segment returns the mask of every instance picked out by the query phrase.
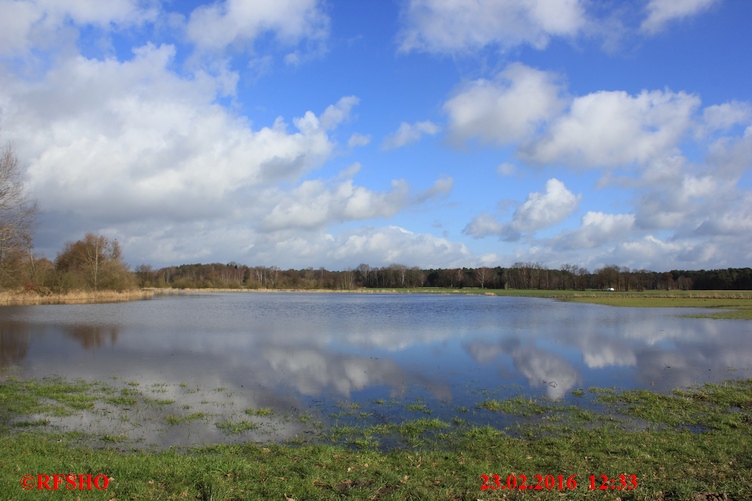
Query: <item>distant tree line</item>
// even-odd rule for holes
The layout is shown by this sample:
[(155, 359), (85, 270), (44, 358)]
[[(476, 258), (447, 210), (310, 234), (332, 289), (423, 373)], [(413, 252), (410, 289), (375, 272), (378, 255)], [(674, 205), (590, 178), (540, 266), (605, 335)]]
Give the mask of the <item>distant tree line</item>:
[(591, 271), (575, 265), (564, 265), (557, 269), (538, 263), (519, 262), (510, 267), (449, 268), (425, 269), (397, 264), (381, 267), (362, 264), (353, 270), (333, 271), (322, 268), (290, 269), (283, 270), (275, 266), (248, 266), (233, 262), (226, 264), (191, 264), (154, 269), (146, 264), (136, 268), (135, 273), (139, 287), (259, 289), (307, 289), (348, 290), (364, 288), (409, 288), (432, 287), (452, 289), (472, 288), (491, 289), (531, 289), (546, 290), (563, 289), (576, 290), (612, 288), (617, 291), (667, 290), (752, 290), (752, 268), (732, 268), (716, 270), (676, 270), (660, 272), (609, 265)]

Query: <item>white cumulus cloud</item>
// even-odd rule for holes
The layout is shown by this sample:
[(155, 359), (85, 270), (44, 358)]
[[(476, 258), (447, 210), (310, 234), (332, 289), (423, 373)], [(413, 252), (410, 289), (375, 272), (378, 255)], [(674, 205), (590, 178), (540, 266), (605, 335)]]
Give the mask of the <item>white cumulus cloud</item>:
[(733, 101), (716, 105), (707, 106), (703, 111), (703, 120), (705, 128), (710, 131), (721, 130), (725, 130), (737, 125), (748, 125), (752, 120), (752, 107), (749, 103)]
[(423, 203), (433, 198), (446, 195), (452, 190), (453, 178), (441, 178), (435, 182), (433, 186), (421, 192), (412, 193), (407, 182), (403, 180), (392, 181), (392, 189), (387, 192), (378, 192), (359, 186), (355, 186), (351, 178), (335, 184), (319, 180), (304, 181), (298, 188), (287, 191), (272, 189), (265, 191), (259, 205), (269, 208), (268, 213), (261, 221), (260, 229), (264, 231), (272, 231), (295, 228), (304, 229), (318, 228), (341, 222), (391, 217), (410, 205)]
[(262, 35), (271, 33), (279, 41), (288, 45), (295, 45), (305, 39), (313, 41), (322, 41), (328, 36), (329, 26), (329, 18), (324, 12), (320, 0), (285, 0), (254, 2), (242, 0), (221, 0), (214, 3), (196, 8), (191, 14), (186, 27), (187, 37), (201, 50), (222, 51), (229, 47), (241, 49), (252, 48), (255, 40)]
[(693, 114), (700, 105), (699, 97), (681, 92), (675, 93), (668, 91), (644, 91), (634, 97), (623, 91), (600, 91), (576, 98), (572, 101), (569, 111), (553, 121), (544, 135), (528, 144), (520, 153), (521, 157), (528, 161), (542, 164), (563, 163), (574, 166), (605, 167), (646, 162), (675, 152), (679, 141), (693, 124)]
[(133, 0), (85, 1), (75, 0), (0, 0), (0, 55), (16, 55), (29, 53), (33, 48), (42, 47), (51, 48), (65, 40), (64, 33), (66, 26), (70, 24), (81, 27), (89, 25), (109, 29), (111, 25), (122, 26), (136, 25), (157, 19), (158, 11), (148, 2)]
[(476, 136), (486, 142), (503, 145), (526, 139), (547, 121), (558, 115), (565, 105), (561, 96), (562, 92), (556, 75), (529, 67), (520, 63), (512, 63), (493, 80), (478, 79), (463, 87), (450, 99), (444, 105), (444, 110), (449, 116), (449, 127), (452, 137), (460, 143)]
[(641, 30), (648, 34), (654, 34), (664, 29), (665, 25), (674, 20), (687, 18), (698, 14), (708, 9), (720, 0), (650, 0), (646, 8), (647, 12), (647, 16), (641, 26)]
[(518, 230), (528, 232), (534, 231), (552, 226), (561, 222), (569, 216), (577, 207), (581, 197), (575, 195), (558, 179), (553, 178), (548, 180), (545, 186), (545, 193), (529, 193), (527, 200), (515, 210), (513, 217), (513, 223)]
[(305, 181), (300, 187), (283, 194), (276, 194), (273, 198), (278, 201), (262, 222), (262, 228), (266, 230), (275, 230), (285, 228), (314, 228), (337, 222), (375, 218), (388, 218), (403, 209), (409, 202), (409, 185), (403, 180), (392, 182), (392, 191), (380, 193), (362, 187), (354, 186), (352, 180), (348, 180), (331, 187), (326, 186), (326, 182), (319, 180)]
[(533, 0), (522, 2), (515, 0), (475, 0), (471, 2), (452, 0), (409, 0), (405, 5), (403, 13), (404, 26), (400, 36), (400, 51), (420, 51), (440, 53), (468, 53), (490, 45), (496, 46), (502, 51), (521, 45), (530, 45), (539, 49), (545, 48), (552, 36), (572, 37), (578, 34), (586, 23), (585, 10), (580, 0)]
[(414, 233), (398, 226), (388, 226), (380, 228), (364, 228), (342, 233), (328, 245), (329, 249), (328, 254), (329, 258), (340, 262), (365, 263), (381, 266), (397, 263), (405, 264), (409, 266), (417, 265), (423, 268), (464, 266), (475, 260), (465, 245), (427, 234)]
[(512, 220), (507, 223), (500, 223), (491, 215), (487, 213), (482, 213), (477, 216), (465, 227), (464, 232), (477, 238), (493, 235), (499, 236), (502, 240), (511, 241), (518, 240), (522, 233), (530, 233), (559, 224), (567, 218), (578, 206), (582, 196), (573, 194), (559, 179), (552, 178), (547, 181), (545, 187), (545, 193), (534, 192), (529, 194), (525, 202), (518, 206), (512, 216)]
[(607, 214), (602, 212), (588, 211), (582, 218), (580, 228), (555, 236), (548, 244), (552, 247), (564, 250), (591, 249), (615, 241), (629, 234), (635, 224), (635, 214)]
[[(50, 73), (44, 81), (36, 85), (14, 82), (5, 88), (14, 104), (3, 110), (2, 127), (13, 131), (19, 149), (29, 161), (28, 176), (30, 186), (50, 210), (84, 211), (93, 206), (99, 207), (103, 216), (110, 212), (122, 213), (125, 208), (137, 213), (172, 211), (183, 214), (186, 205), (196, 212), (203, 208), (210, 213), (216, 210), (218, 201), (227, 194), (243, 187), (284, 179), (295, 180), (303, 173), (320, 165), (331, 153), (334, 145), (318, 117), (310, 111), (293, 120), (296, 131), (292, 132), (281, 117), (270, 126), (253, 129), (247, 121), (235, 116), (213, 102), (221, 82), (201, 74), (194, 80), (181, 79), (167, 69), (174, 54), (171, 46), (140, 48), (133, 60), (126, 62), (88, 60), (81, 57)], [(69, 83), (63, 87), (56, 85), (61, 79)], [(77, 196), (68, 196), (73, 188)]]
[(399, 148), (411, 143), (418, 142), (423, 135), (435, 135), (441, 130), (439, 126), (430, 121), (423, 121), (412, 124), (402, 122), (400, 126), (396, 132), (386, 137), (383, 143), (383, 149), (388, 150)]
[(348, 141), (348, 148), (352, 148), (365, 146), (369, 144), (371, 140), (371, 136), (357, 133), (354, 133)]

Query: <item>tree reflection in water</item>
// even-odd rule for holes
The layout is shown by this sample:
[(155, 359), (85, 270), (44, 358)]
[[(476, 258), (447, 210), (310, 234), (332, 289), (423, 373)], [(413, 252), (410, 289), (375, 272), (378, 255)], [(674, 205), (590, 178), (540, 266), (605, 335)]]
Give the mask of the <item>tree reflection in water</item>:
[(84, 349), (96, 349), (108, 344), (112, 346), (116, 344), (119, 334), (119, 328), (116, 326), (103, 327), (96, 325), (91, 325), (81, 324), (65, 328), (65, 334), (66, 336), (79, 342)]
[(6, 369), (19, 365), (26, 357), (28, 352), (30, 334), (28, 324), (19, 322), (2, 322), (0, 325), (0, 368), (4, 373)]

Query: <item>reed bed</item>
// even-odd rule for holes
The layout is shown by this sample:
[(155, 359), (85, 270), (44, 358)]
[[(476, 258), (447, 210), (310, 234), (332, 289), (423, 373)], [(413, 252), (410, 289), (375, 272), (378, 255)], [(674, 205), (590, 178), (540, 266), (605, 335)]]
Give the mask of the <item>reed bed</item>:
[(25, 305), (64, 304), (78, 304), (101, 303), (131, 301), (148, 299), (152, 298), (156, 293), (152, 290), (143, 290), (111, 291), (75, 291), (62, 294), (46, 294), (42, 295), (35, 292), (11, 291), (0, 292), (0, 305), (12, 306)]

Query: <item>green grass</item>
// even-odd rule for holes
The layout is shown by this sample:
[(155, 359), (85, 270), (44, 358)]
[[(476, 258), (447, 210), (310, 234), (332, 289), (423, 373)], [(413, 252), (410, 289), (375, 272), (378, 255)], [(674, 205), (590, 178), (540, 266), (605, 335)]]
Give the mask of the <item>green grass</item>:
[(138, 399), (132, 397), (124, 396), (118, 396), (116, 397), (108, 397), (104, 399), (104, 401), (111, 404), (116, 406), (120, 406), (124, 407), (136, 405), (138, 401)]
[(172, 425), (177, 425), (206, 418), (205, 413), (201, 412), (195, 412), (187, 415), (179, 416), (170, 414), (165, 418), (168, 423)]
[(237, 422), (228, 421), (216, 423), (216, 427), (222, 431), (227, 434), (240, 434), (248, 431), (255, 430), (259, 428), (259, 424), (246, 420), (242, 420)]
[[(153, 450), (136, 449), (125, 434), (54, 433), (23, 417), (29, 414), (51, 414), (60, 406), (79, 414), (82, 394), (103, 401), (114, 393), (86, 383), (55, 380), (23, 381), (7, 380), (0, 384), (0, 491), (7, 500), (34, 500), (46, 497), (38, 491), (24, 491), (18, 482), (23, 475), (65, 472), (103, 474), (112, 478), (107, 490), (98, 494), (61, 490), (53, 494), (54, 499), (150, 499), (171, 500), (194, 499), (235, 500), (255, 499), (334, 500), (492, 500), (496, 499), (543, 500), (573, 499), (578, 500), (691, 500), (698, 491), (724, 493), (734, 500), (752, 499), (752, 379), (699, 386), (663, 395), (649, 391), (590, 388), (575, 400), (600, 410), (530, 399), (487, 400), (474, 410), (492, 417), (499, 412), (533, 419), (505, 430), (492, 426), (469, 427), (461, 418), (446, 421), (431, 417), (372, 425), (350, 425), (324, 430), (315, 441), (296, 440), (294, 444), (239, 444)], [(578, 485), (569, 491), (543, 490), (532, 492), (481, 490), (484, 475), (496, 475), (505, 483), (510, 474), (535, 485), (535, 475), (574, 476)], [(638, 485), (631, 491), (588, 491), (589, 475), (615, 477), (620, 474), (635, 475)], [(214, 424), (229, 435), (251, 430), (259, 425), (243, 419)], [(207, 416), (196, 413), (175, 417), (177, 424)], [(139, 398), (138, 405), (150, 405)]]
[(245, 413), (252, 416), (268, 416), (272, 415), (272, 409), (270, 408), (261, 408), (257, 409), (247, 408), (249, 409), (245, 409)]
[(405, 409), (409, 410), (418, 411), (426, 414), (430, 414), (431, 413), (431, 409), (425, 404), (407, 404), (406, 406), (405, 404)]
[(504, 289), (486, 289), (472, 288), (452, 289), (427, 287), (421, 288), (387, 289), (368, 289), (374, 292), (445, 294), (484, 295), (523, 297), (550, 298), (567, 301), (626, 307), (669, 307), (708, 308), (729, 311), (721, 311), (712, 313), (690, 314), (685, 316), (696, 318), (752, 320), (752, 291), (667, 291), (663, 290), (610, 292), (595, 290), (580, 291), (570, 290)]
[(642, 419), (648, 422), (676, 428), (689, 427), (704, 430), (720, 430), (739, 429), (752, 426), (752, 380), (722, 383), (721, 385), (709, 384), (688, 390), (676, 390), (670, 396), (642, 390), (633, 390), (599, 395), (598, 400), (614, 407), (622, 414)]
[(704, 314), (693, 314), (685, 315), (686, 317), (695, 318), (707, 318), (721, 320), (752, 320), (752, 307), (746, 306), (740, 307), (732, 311)]
[(129, 441), (128, 437), (125, 435), (112, 435), (106, 434), (100, 439), (104, 442), (115, 443), (113, 444), (121, 443), (125, 443)]
[(160, 406), (169, 405), (175, 403), (175, 399), (157, 399), (145, 398), (144, 400), (148, 403), (149, 403)]
[(504, 412), (508, 414), (512, 414), (526, 417), (543, 414), (550, 410), (551, 407), (540, 403), (531, 399), (525, 399), (522, 397), (517, 397), (501, 401), (495, 400), (489, 400), (479, 403), (477, 406), (495, 412)]
[(703, 308), (723, 310), (729, 310), (712, 313), (688, 314), (684, 316), (697, 318), (752, 320), (752, 296), (732, 293), (724, 297), (716, 297), (700, 295), (689, 295), (689, 294), (670, 296), (653, 295), (643, 296), (618, 295), (610, 297), (595, 296), (591, 297), (577, 297), (567, 298), (568, 301), (627, 307), (652, 307), (663, 308), (667, 307), (686, 308)]
[(92, 409), (96, 400), (91, 394), (94, 388), (92, 384), (81, 381), (70, 382), (55, 378), (47, 378), (42, 380), (21, 382), (10, 380), (4, 384), (0, 385), (0, 420), (11, 414), (31, 414), (48, 413), (55, 416), (63, 416), (74, 415), (76, 411)]

